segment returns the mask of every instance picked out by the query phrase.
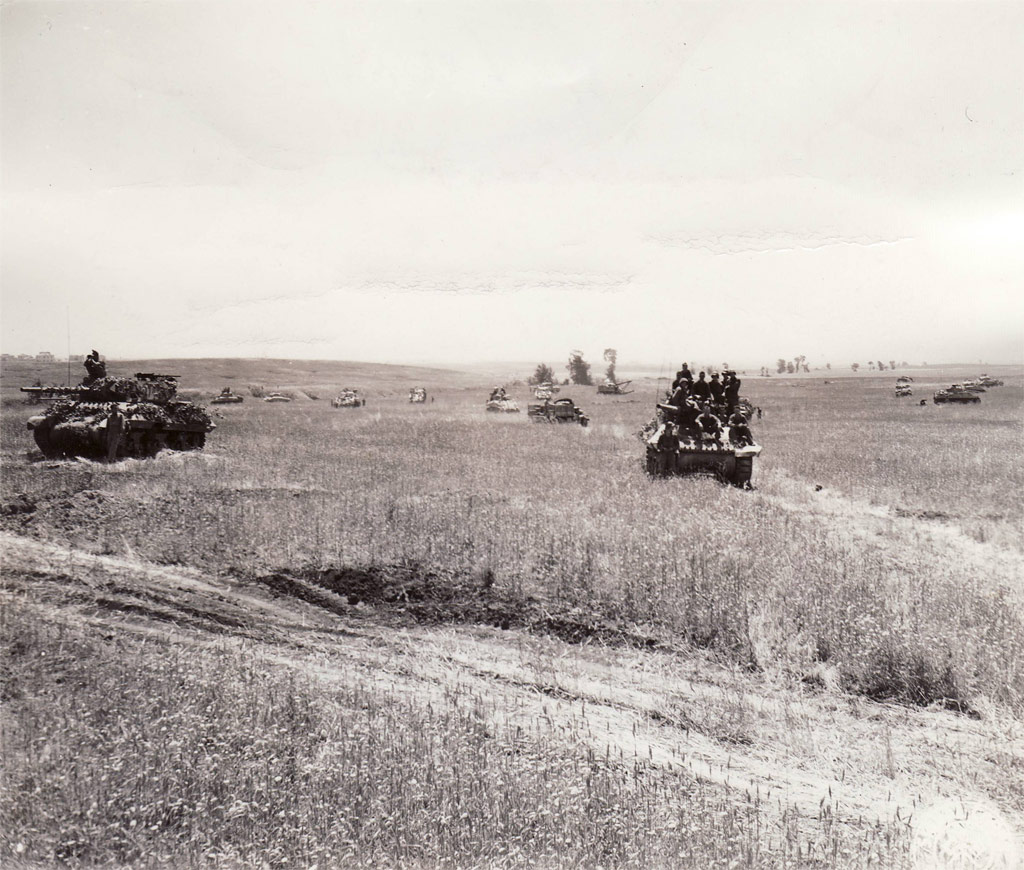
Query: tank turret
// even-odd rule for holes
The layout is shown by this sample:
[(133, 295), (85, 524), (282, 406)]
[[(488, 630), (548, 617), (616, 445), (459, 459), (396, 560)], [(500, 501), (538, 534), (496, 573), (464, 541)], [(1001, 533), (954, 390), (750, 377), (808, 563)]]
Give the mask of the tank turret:
[(177, 399), (177, 375), (142, 372), (131, 378), (107, 376), (102, 364), (102, 376), (98, 376), (98, 354), (94, 351), (87, 360), (88, 377), (78, 387), (22, 387), (21, 391), (40, 398), (56, 399), (45, 411), (30, 418), (27, 425), (40, 449), (47, 458), (80, 457), (112, 462), (129, 457), (143, 458), (153, 456), (162, 449), (189, 450), (203, 448), (206, 435), (216, 427), (204, 409), (190, 402)]

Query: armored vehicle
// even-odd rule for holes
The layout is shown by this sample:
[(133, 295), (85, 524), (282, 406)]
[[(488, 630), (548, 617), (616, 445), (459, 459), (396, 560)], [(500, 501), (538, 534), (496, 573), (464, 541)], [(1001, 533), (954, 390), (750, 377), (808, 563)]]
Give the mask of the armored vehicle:
[(498, 413), (518, 413), (520, 410), (514, 399), (508, 397), (503, 387), (494, 387), (485, 406), (486, 411)]
[(751, 488), (754, 458), (760, 454), (762, 447), (754, 442), (748, 426), (749, 418), (741, 406), (736, 407), (739, 417), (734, 424), (720, 422), (715, 415), (713, 423), (719, 427), (716, 433), (711, 425), (705, 431), (697, 407), (679, 408), (667, 403), (659, 403), (656, 417), (640, 432), (646, 447), (646, 469), (651, 476), (684, 476), (699, 475), (712, 476), (741, 488)]
[(151, 373), (136, 373), (134, 378), (107, 377), (103, 366), (101, 376), (95, 376), (95, 368), (89, 368), (90, 374), (78, 387), (22, 387), (23, 392), (56, 399), (43, 413), (31, 417), (27, 424), (39, 448), (47, 458), (79, 457), (105, 461), (115, 461), (130, 457), (143, 458), (154, 456), (162, 449), (191, 450), (203, 448), (207, 434), (216, 427), (203, 407), (177, 399), (177, 376)]
[(609, 379), (597, 386), (597, 393), (603, 395), (625, 395), (634, 391), (626, 389), (631, 383), (631, 380), (617, 382)]
[(912, 388), (907, 384), (897, 384), (895, 388), (895, 395), (898, 397), (903, 397), (912, 396), (913, 394)]
[(942, 403), (980, 403), (981, 399), (977, 394), (966, 389), (961, 385), (952, 385), (950, 388), (936, 391), (933, 396), (933, 402), (937, 404)]
[(1004, 384), (1002, 380), (989, 377), (987, 374), (981, 374), (977, 380), (977, 382), (986, 387), (1004, 386)]
[(568, 398), (561, 398), (554, 401), (546, 400), (542, 403), (528, 405), (528, 417), (532, 422), (543, 423), (577, 423), (583, 427), (589, 425), (589, 417)]
[(913, 378), (909, 376), (899, 376), (896, 380), (896, 384), (908, 384), (913, 382)]
[(224, 387), (220, 394), (211, 400), (211, 404), (234, 404), (241, 403), (245, 400), (241, 395), (235, 394), (232, 392), (230, 387)]
[(424, 387), (415, 387), (410, 389), (409, 396), (409, 403), (425, 403), (427, 400), (427, 393)]
[(358, 389), (345, 388), (331, 402), (333, 408), (339, 408), (360, 407), (365, 406), (365, 398), (360, 397)]
[(550, 382), (546, 382), (537, 385), (534, 390), (534, 397), (540, 400), (547, 400), (552, 398), (555, 393), (559, 392), (560, 387)]
[(263, 401), (270, 403), (287, 403), (292, 401), (291, 397), (275, 392), (264, 397)]

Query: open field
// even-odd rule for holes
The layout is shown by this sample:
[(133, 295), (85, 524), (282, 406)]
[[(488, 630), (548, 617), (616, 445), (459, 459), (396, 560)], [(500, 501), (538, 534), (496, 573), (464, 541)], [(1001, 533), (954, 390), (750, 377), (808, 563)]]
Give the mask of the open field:
[[(228, 384), (248, 397), (243, 405), (218, 407), (206, 450), (110, 465), (38, 460), (17, 386), (63, 379), (63, 369), (7, 368), (2, 382), (4, 738), (3, 856), (25, 864), (62, 860), (130, 865), (635, 866), (1015, 866), (1024, 855), (1024, 458), (1021, 439), (1024, 380), (1020, 369), (989, 369), (1007, 382), (973, 407), (932, 405), (932, 389), (979, 372), (969, 367), (913, 369), (915, 397), (896, 400), (891, 376), (744, 379), (743, 394), (765, 410), (753, 433), (766, 448), (755, 466), (753, 493), (699, 479), (652, 481), (643, 473), (637, 430), (650, 418), (660, 382), (641, 378), (626, 397), (597, 397), (592, 388), (562, 388), (592, 417), (589, 429), (529, 425), (526, 387), (512, 388), (523, 413), (499, 416), (482, 412), (490, 380), (478, 373), (334, 363), (152, 361), (111, 364), (111, 371), (162, 370), (182, 374), (182, 393), (206, 400)], [(367, 407), (334, 410), (328, 400), (344, 385), (363, 389)], [(290, 391), (296, 401), (275, 406), (249, 398), (248, 384)], [(418, 383), (436, 400), (410, 406), (407, 389)]]

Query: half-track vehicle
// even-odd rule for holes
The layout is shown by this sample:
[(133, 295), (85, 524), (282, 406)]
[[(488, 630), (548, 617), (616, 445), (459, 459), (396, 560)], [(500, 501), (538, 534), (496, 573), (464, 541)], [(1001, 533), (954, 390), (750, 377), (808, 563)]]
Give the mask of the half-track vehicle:
[(425, 403), (427, 400), (427, 393), (424, 387), (414, 387), (410, 389), (409, 396), (409, 403)]
[(589, 423), (589, 417), (579, 408), (573, 402), (570, 398), (565, 397), (552, 401), (546, 400), (542, 403), (528, 404), (528, 418), (534, 423), (576, 423), (585, 428)]
[(597, 386), (597, 393), (603, 395), (625, 395), (634, 391), (626, 389), (633, 381), (629, 380), (618, 382), (608, 379), (603, 383)]
[(333, 408), (343, 408), (360, 407), (365, 406), (365, 398), (360, 397), (358, 389), (348, 388), (344, 388), (331, 402)]
[(216, 397), (211, 400), (210, 404), (235, 404), (242, 403), (245, 399), (240, 395), (233, 393), (230, 387), (225, 387)]
[(43, 455), (50, 459), (78, 457), (110, 462), (130, 458), (150, 458), (163, 449), (182, 450), (201, 449), (205, 444), (206, 435), (216, 427), (207, 413), (201, 406), (177, 398), (177, 375), (136, 373), (133, 378), (105, 376), (105, 364), (100, 377), (90, 368), (90, 376), (77, 387), (22, 387), (21, 391), (41, 397), (57, 399), (45, 411), (30, 418), (27, 425)]
[(747, 489), (752, 488), (753, 462), (763, 448), (754, 442), (748, 426), (750, 414), (738, 404), (734, 410), (739, 412), (744, 422), (733, 425), (719, 421), (720, 429), (717, 435), (706, 433), (696, 422), (698, 409), (681, 409), (664, 402), (658, 403), (656, 417), (640, 432), (646, 448), (646, 470), (652, 476), (662, 477), (681, 476), (710, 476), (738, 487)]
[(956, 384), (947, 389), (941, 389), (935, 392), (933, 396), (933, 402), (937, 404), (944, 403), (962, 403), (973, 404), (980, 403), (980, 396), (973, 392), (966, 389), (962, 385)]

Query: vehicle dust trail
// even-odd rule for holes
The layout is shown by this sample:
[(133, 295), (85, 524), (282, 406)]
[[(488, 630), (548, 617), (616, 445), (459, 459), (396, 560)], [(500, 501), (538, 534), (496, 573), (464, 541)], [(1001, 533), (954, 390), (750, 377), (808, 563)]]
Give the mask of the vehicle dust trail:
[[(826, 809), (840, 822), (910, 820), (920, 861), (956, 867), (956, 855), (971, 855), (974, 863), (1011, 866), (1024, 852), (1020, 789), (1005, 789), (1002, 769), (1024, 766), (1024, 738), (1018, 723), (976, 721), (944, 712), (913, 710), (830, 694), (796, 693), (791, 686), (773, 686), (766, 678), (734, 671), (695, 654), (691, 659), (668, 653), (587, 646), (495, 628), (382, 624), (372, 608), (306, 596), (302, 588), (277, 590), (184, 568), (91, 554), (3, 533), (0, 538), (4, 579), (2, 591), (105, 629), (158, 632), (178, 643), (221, 643), (234, 636), (264, 657), (328, 683), (347, 685), (358, 679), (406, 702), (466, 710), (507, 739), (551, 738), (593, 754), (689, 774), (758, 798), (767, 812), (795, 806), (809, 825)], [(889, 756), (887, 771), (879, 749), (883, 733)], [(989, 760), (996, 746), (1003, 755), (1002, 766)], [(974, 811), (946, 812), (954, 804)], [(730, 715), (740, 722), (727, 728)]]

